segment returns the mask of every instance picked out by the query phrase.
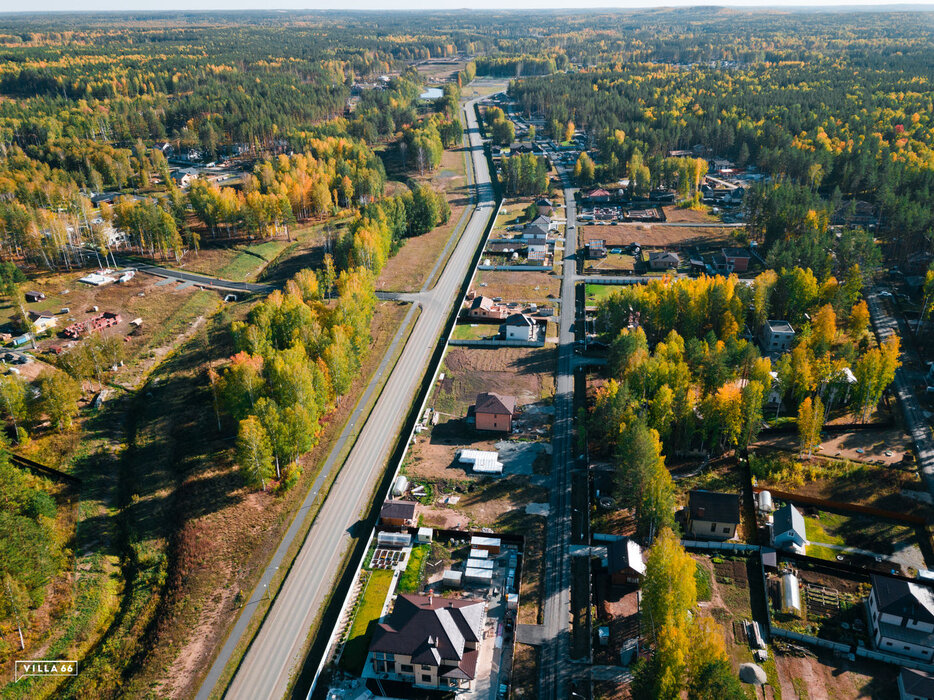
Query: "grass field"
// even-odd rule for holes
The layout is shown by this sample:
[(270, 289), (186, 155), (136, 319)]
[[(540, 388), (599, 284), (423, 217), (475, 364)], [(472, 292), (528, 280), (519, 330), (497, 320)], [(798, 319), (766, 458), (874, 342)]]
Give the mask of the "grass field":
[(352, 625), (349, 632), (340, 661), (340, 667), (357, 676), (362, 672), (376, 620), (380, 617), (393, 577), (393, 570), (376, 570), (370, 572), (363, 592), (358, 602)]
[(485, 323), (481, 324), (459, 323), (455, 327), (452, 334), (452, 339), (461, 340), (468, 340), (485, 339), (498, 336), (500, 327), (496, 324), (489, 324)]
[(586, 284), (585, 288), (586, 302), (597, 302), (610, 295), (619, 288), (615, 285), (608, 285)]
[(421, 581), (421, 576), (425, 560), (431, 549), (430, 545), (424, 544), (413, 547), (404, 571), (400, 577), (397, 588), (399, 593), (416, 593), (420, 587)]

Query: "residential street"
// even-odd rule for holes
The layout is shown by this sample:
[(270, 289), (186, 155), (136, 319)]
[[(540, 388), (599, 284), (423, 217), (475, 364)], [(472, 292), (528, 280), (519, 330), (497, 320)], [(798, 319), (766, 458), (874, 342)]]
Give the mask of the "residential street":
[[(422, 311), (397, 363), (316, 519), (278, 595), (227, 691), (227, 697), (249, 700), (280, 698), (287, 692), (291, 676), (301, 666), (309, 633), (344, 564), (343, 557), (353, 540), (349, 532), (369, 505), (375, 485), (386, 469), (386, 462), (394, 447), (408, 408), (423, 378), (430, 358), (440, 338), (453, 303), (466, 275), (494, 208), (493, 189), (472, 102), (466, 107), (467, 129), (477, 187), (477, 206), (436, 286), (422, 297)], [(236, 628), (214, 665), (198, 696), (206, 699), (239, 639)], [(247, 603), (237, 627), (242, 631), (255, 606)], [(321, 630), (320, 634), (330, 634), (330, 630)], [(312, 502), (308, 499), (302, 510)]]
[(910, 331), (903, 319), (894, 317), (880, 298), (878, 287), (872, 287), (865, 296), (877, 337), (881, 341), (894, 333), (902, 339), (901, 350), (902, 367), (897, 370), (892, 388), (897, 397), (904, 416), (906, 429), (913, 439), (919, 462), (919, 472), (930, 493), (934, 496), (934, 439), (923, 410), (915, 393), (915, 387), (922, 383), (924, 371), (917, 366), (916, 358), (907, 349), (904, 339), (909, 337)]
[(554, 406), (555, 412), (553, 439), (553, 481), (551, 491), (551, 506), (546, 535), (544, 594), (544, 614), (540, 698), (564, 698), (568, 697), (569, 667), (570, 564), (568, 555), (571, 535), (571, 486), (570, 471), (574, 463), (573, 443), (574, 353), (576, 310), (575, 286), (578, 280), (576, 261), (577, 242), (575, 189), (570, 185), (570, 177), (565, 168), (558, 166), (565, 188), (566, 232), (561, 293), (559, 338)]

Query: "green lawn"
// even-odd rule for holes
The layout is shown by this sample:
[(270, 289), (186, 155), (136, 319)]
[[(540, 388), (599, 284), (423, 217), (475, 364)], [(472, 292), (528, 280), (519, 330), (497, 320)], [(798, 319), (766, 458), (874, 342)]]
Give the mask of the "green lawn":
[(357, 608), (340, 661), (341, 667), (357, 676), (362, 672), (374, 627), (382, 611), (393, 577), (393, 570), (376, 570), (370, 572), (366, 587), (358, 603)]
[(846, 544), (843, 537), (836, 534), (836, 530), (843, 525), (846, 518), (835, 514), (824, 512), (820, 512), (820, 518), (809, 516), (805, 516), (806, 533), (806, 537), (809, 542), (817, 542), (844, 546)]
[(499, 332), (499, 326), (495, 324), (480, 323), (480, 324), (459, 323), (455, 327), (452, 334), (452, 339), (461, 340), (469, 340), (484, 339), (497, 336)]
[(220, 269), (217, 276), (223, 279), (228, 279), (234, 281), (249, 281), (253, 279), (276, 257), (291, 244), (288, 240), (276, 239), (255, 245), (243, 246), (238, 255)]
[(618, 288), (614, 285), (585, 284), (585, 292), (587, 301), (599, 301), (613, 293)]
[(427, 543), (413, 548), (409, 557), (405, 570), (401, 576), (397, 587), (398, 593), (415, 593), (419, 589), (424, 561), (428, 555), (431, 547)]
[(697, 601), (710, 601), (712, 598), (712, 580), (710, 571), (701, 563), (695, 561), (695, 574), (697, 597)]

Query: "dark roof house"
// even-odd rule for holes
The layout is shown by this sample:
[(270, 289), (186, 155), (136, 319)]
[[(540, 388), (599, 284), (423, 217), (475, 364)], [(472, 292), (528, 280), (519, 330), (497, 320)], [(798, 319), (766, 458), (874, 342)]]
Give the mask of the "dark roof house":
[(918, 622), (934, 623), (934, 592), (931, 588), (903, 580), (873, 574), (871, 578), (872, 584), (872, 589), (877, 601), (879, 612), (888, 614)]
[(489, 392), (478, 394), (475, 405), (475, 412), (488, 413), (500, 415), (514, 415), (516, 407), (516, 397)]
[(739, 508), (740, 504), (740, 498), (738, 494), (722, 493), (694, 489), (689, 494), (689, 512), (692, 520), (702, 520), (736, 524), (740, 522)]
[(477, 647), (482, 638), (485, 615), (485, 603), (474, 599), (451, 599), (404, 594), (397, 597), (392, 613), (386, 621), (377, 625), (369, 651), (411, 657), (411, 663), (437, 668), (439, 677), (447, 679), (472, 680), (476, 674), (479, 653)]
[(413, 521), (415, 517), (417, 503), (413, 501), (395, 500), (389, 500), (384, 503), (380, 511), (380, 520), (385, 523)]

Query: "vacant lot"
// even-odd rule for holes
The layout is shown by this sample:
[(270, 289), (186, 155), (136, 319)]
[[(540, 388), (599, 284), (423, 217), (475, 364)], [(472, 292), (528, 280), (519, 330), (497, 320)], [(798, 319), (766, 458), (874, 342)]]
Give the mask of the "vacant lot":
[[(911, 438), (900, 428), (884, 428), (876, 430), (859, 430), (846, 433), (825, 433), (824, 438), (817, 450), (817, 454), (829, 457), (891, 465), (899, 463), (908, 455), (913, 455)], [(800, 445), (796, 432), (773, 437), (759, 443), (794, 452)]]
[(686, 208), (681, 208), (676, 206), (668, 205), (662, 207), (668, 222), (675, 223), (716, 223), (720, 219), (706, 211)]
[(443, 370), (445, 377), (438, 387), (434, 400), (434, 409), (451, 417), (465, 417), (469, 406), (474, 402), (478, 393), (488, 391), (515, 396), (519, 406), (550, 399), (554, 391), (555, 354), (552, 348), (480, 348), (452, 347), (445, 357)]
[(723, 227), (693, 227), (671, 226), (659, 223), (650, 223), (638, 224), (622, 223), (618, 225), (589, 225), (580, 227), (582, 245), (592, 240), (604, 240), (608, 247), (621, 246), (635, 243), (643, 247), (663, 247), (697, 245), (728, 245), (733, 240), (731, 234), (732, 229)]
[(915, 529), (908, 525), (855, 514), (848, 515), (820, 510), (806, 515), (805, 520), (808, 544), (808, 555), (831, 560), (840, 554), (850, 553), (859, 555), (865, 551), (884, 556), (906, 567), (926, 568)]
[(437, 190), (444, 190), (452, 212), (447, 223), (425, 234), (407, 240), (399, 252), (388, 261), (381, 273), (376, 286), (378, 290), (405, 291), (419, 291), (427, 281), (436, 261), (443, 252), (446, 256), (453, 250), (454, 244), (445, 249), (452, 236), (462, 232), (458, 225), (470, 201), (470, 193), (465, 172), (466, 165), (463, 149), (444, 151), (440, 167), (430, 176), (414, 180), (426, 182)]
[(501, 271), (479, 270), (474, 280), (473, 289), (479, 293), (492, 298), (499, 297), (506, 302), (540, 302), (557, 298), (560, 292), (560, 279), (548, 272), (526, 271)]
[(619, 271), (632, 272), (635, 268), (635, 259), (632, 255), (609, 253), (606, 257), (599, 259), (587, 260), (585, 264), (585, 271)]
[(783, 698), (818, 698), (874, 699), (898, 697), (895, 687), (896, 672), (893, 666), (874, 664), (864, 659), (851, 662), (834, 657), (830, 654), (792, 656), (776, 653), (774, 661)]

